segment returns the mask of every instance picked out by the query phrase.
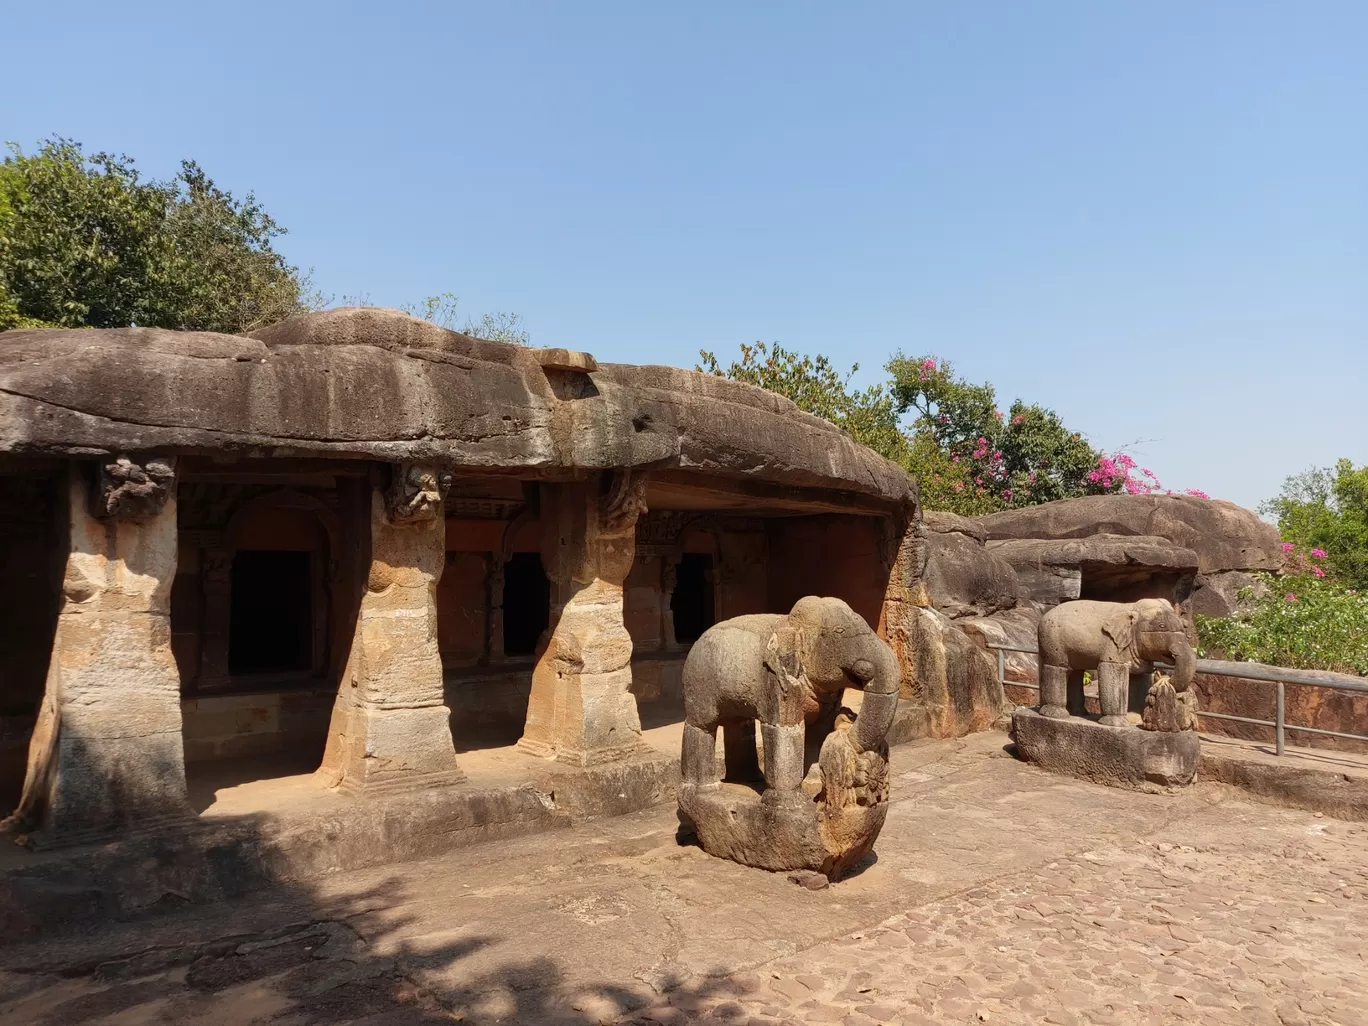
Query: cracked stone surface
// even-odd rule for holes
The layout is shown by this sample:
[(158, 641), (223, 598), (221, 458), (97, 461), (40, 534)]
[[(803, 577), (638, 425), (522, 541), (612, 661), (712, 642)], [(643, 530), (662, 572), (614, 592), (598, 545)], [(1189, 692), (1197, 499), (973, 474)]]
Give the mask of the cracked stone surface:
[(1177, 795), (1137, 794), (1046, 774), (1001, 756), (1002, 734), (897, 747), (892, 760), (893, 806), (873, 860), (856, 875), (818, 891), (675, 844), (672, 807), (462, 851), (438, 859), (336, 877), (307, 888), (284, 889), (213, 907), (185, 908), (143, 923), (113, 925), (94, 936), (0, 949), (0, 1021), (42, 1024), (232, 1023), (779, 1023), (1055, 1023), (1368, 1024), (1368, 826), (1252, 803), (1236, 792), (1204, 783)]

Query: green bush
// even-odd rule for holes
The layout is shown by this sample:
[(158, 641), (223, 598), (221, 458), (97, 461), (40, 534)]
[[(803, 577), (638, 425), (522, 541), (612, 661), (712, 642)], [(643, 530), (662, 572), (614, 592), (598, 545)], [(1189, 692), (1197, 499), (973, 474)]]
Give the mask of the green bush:
[(1240, 594), (1241, 600), (1252, 604), (1248, 610), (1228, 619), (1199, 616), (1195, 618), (1203, 656), (1241, 660), (1250, 660), (1291, 668), (1325, 670), (1368, 676), (1368, 595), (1335, 583), (1334, 579), (1307, 573), (1293, 576), (1264, 574), (1260, 587), (1244, 589)]

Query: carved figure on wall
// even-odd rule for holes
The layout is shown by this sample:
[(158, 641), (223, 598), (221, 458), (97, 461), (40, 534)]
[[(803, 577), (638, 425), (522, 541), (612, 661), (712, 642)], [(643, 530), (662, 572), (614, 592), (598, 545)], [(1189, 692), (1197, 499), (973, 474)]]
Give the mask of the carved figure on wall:
[(147, 458), (141, 464), (122, 454), (111, 460), (103, 461), (99, 464), (91, 496), (91, 512), (96, 518), (144, 522), (160, 513), (175, 490), (176, 474), (176, 458), (168, 456)]
[[(901, 674), (893, 650), (841, 599), (809, 596), (799, 600), (788, 614), (759, 614), (734, 618), (710, 627), (692, 647), (683, 672), (686, 723), (681, 762), (680, 818), (710, 853), (772, 870), (812, 869), (834, 876), (870, 851), (887, 813), (887, 735), (896, 712)], [(719, 781), (715, 759), (717, 728), (724, 731), (727, 785)], [(864, 698), (858, 717), (840, 706), (847, 687), (863, 690)], [(761, 772), (753, 732), (758, 722), (765, 763)], [(763, 793), (729, 784), (763, 779)], [(805, 761), (819, 752), (805, 777)]]
[(1042, 616), (1037, 632), (1041, 666), (1041, 715), (1057, 718), (1067, 718), (1069, 676), (1090, 669), (1097, 672), (1102, 725), (1126, 726), (1130, 674), (1152, 673), (1155, 662), (1165, 662), (1175, 667), (1171, 685), (1176, 692), (1186, 692), (1195, 678), (1196, 658), (1190, 634), (1179, 609), (1165, 599), (1150, 598), (1128, 603), (1082, 600), (1063, 603)]
[(452, 483), (452, 475), (448, 472), (429, 465), (414, 463), (392, 465), (391, 484), (385, 495), (387, 518), (394, 525), (431, 521), (442, 516), (445, 497)]

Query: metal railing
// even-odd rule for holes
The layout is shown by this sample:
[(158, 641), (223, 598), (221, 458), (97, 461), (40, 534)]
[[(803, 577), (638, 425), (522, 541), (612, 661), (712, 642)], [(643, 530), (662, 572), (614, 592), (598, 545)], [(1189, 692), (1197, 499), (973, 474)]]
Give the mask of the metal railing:
[[(1368, 741), (1368, 735), (1343, 732), (1287, 723), (1285, 717), (1286, 685), (1290, 684), (1362, 693), (1368, 693), (1368, 680), (1360, 682), (1345, 675), (1299, 671), (1257, 663), (1199, 659), (1196, 663), (1196, 672), (1204, 674), (1275, 683), (1275, 720), (1270, 720), (1197, 710), (1197, 716), (1274, 727), (1276, 755), (1284, 755), (1286, 731), (1293, 731), (1354, 740)], [(1006, 680), (1006, 656), (1009, 652), (1039, 656), (1038, 648), (996, 643), (985, 639), (986, 648), (996, 651), (998, 679), (1002, 685), (1039, 690), (1039, 684)], [(1170, 670), (1174, 668), (1166, 664), (1156, 663), (1155, 668)]]

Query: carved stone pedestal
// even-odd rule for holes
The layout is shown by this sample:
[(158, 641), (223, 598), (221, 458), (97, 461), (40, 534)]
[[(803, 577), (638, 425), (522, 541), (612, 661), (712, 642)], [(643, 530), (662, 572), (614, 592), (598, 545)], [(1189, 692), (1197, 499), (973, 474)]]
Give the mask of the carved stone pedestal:
[(774, 871), (812, 870), (836, 879), (870, 853), (886, 819), (888, 808), (887, 746), (861, 753), (850, 743), (850, 723), (843, 723), (824, 741), (819, 758), (796, 793), (772, 789), (762, 794), (745, 785), (724, 783), (706, 786), (684, 783), (679, 787), (679, 817), (686, 830), (692, 830), (705, 852), (749, 866)]
[(1022, 707), (1013, 713), (1011, 734), (1020, 758), (1047, 770), (1115, 786), (1143, 788), (1185, 786), (1194, 782), (1201, 756), (1200, 739), (1195, 730), (1151, 730), (1131, 725), (1110, 727), (1092, 719), (1075, 716), (1060, 718), (1043, 715), (1036, 710)]

